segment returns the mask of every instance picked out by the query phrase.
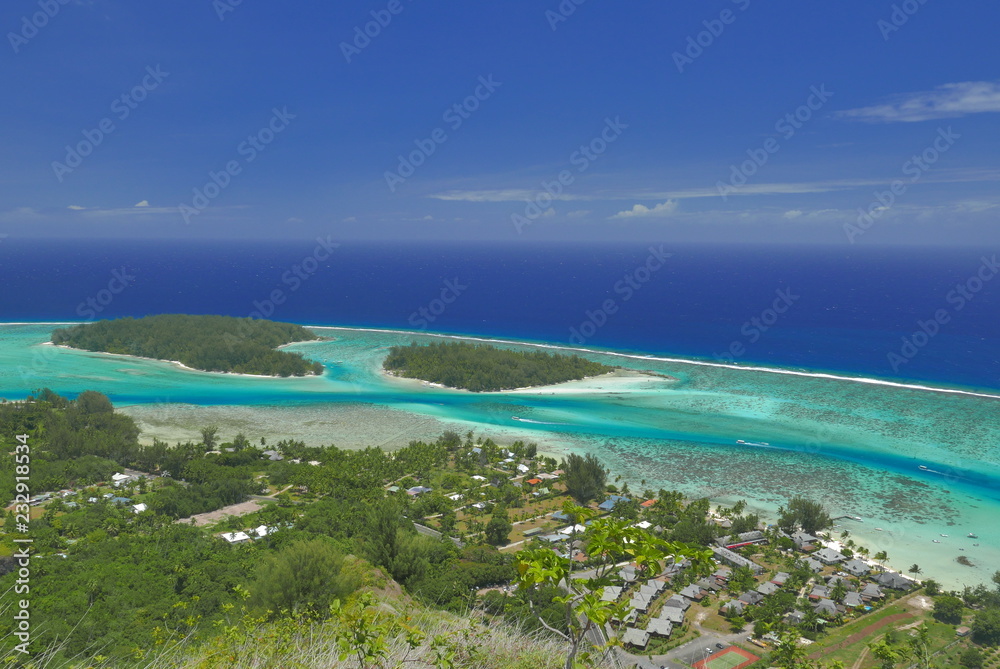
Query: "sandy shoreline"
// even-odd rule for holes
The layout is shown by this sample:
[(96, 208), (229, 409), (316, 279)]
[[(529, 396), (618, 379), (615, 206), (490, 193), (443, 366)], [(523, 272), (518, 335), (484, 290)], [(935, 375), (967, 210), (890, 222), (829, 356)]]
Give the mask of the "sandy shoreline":
[[(122, 358), (130, 360), (138, 360), (167, 363), (175, 367), (186, 371), (207, 374), (216, 374), (249, 378), (274, 379), (299, 378), (314, 377), (318, 375), (310, 374), (299, 377), (293, 376), (265, 375), (231, 372), (202, 370), (190, 367), (179, 361), (161, 359), (125, 354), (120, 354), (98, 351), (90, 351), (65, 345), (57, 345), (51, 342), (43, 342), (40, 346), (50, 346), (67, 350), (101, 356), (110, 356), (116, 358)], [(295, 344), (311, 343), (307, 341), (301, 342), (291, 342), (278, 348)]]
[(658, 374), (622, 368), (600, 375), (543, 386), (534, 386), (496, 391), (477, 392), (448, 386), (419, 379), (401, 377), (380, 367), (379, 373), (383, 379), (411, 390), (429, 388), (483, 396), (524, 395), (576, 395), (614, 392), (617, 393), (661, 389), (666, 385), (676, 383), (677, 379)]

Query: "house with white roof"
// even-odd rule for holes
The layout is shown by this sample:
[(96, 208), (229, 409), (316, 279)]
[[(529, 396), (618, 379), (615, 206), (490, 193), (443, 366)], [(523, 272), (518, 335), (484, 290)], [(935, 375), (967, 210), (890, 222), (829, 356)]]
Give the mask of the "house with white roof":
[(231, 544), (242, 544), (250, 541), (250, 536), (243, 531), (236, 532), (224, 533), (219, 536)]

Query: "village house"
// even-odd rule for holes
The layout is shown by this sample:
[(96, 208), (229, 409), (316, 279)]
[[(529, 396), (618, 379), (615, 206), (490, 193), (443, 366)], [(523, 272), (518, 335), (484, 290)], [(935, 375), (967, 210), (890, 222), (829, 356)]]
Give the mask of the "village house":
[(648, 644), (650, 637), (650, 633), (644, 630), (641, 630), (637, 628), (627, 628), (624, 634), (621, 638), (622, 643), (633, 648), (644, 649)]
[(858, 577), (862, 577), (868, 574), (871, 570), (867, 563), (857, 558), (853, 558), (842, 565), (841, 568), (852, 575)]
[(651, 636), (669, 637), (672, 632), (673, 625), (670, 621), (659, 618), (649, 620), (646, 630)]
[(844, 555), (832, 548), (826, 547), (816, 552), (813, 557), (828, 566), (838, 564), (848, 559)]

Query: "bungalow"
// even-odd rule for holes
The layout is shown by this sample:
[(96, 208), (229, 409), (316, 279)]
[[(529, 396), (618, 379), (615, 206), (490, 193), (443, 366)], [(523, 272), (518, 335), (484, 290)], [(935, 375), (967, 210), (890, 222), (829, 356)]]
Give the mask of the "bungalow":
[(623, 644), (636, 648), (644, 649), (648, 644), (650, 637), (650, 632), (636, 628), (627, 628), (621, 639)]
[(835, 574), (827, 578), (827, 585), (832, 588), (839, 583), (841, 583), (846, 587), (848, 591), (856, 590), (853, 583), (843, 576)]
[(728, 567), (725, 566), (721, 566), (711, 575), (715, 578), (719, 580), (726, 581), (730, 578), (732, 570)]
[(472, 504), (471, 507), (476, 509), (479, 510), (485, 510), (486, 506), (487, 505), (483, 502), (479, 502)]
[(520, 473), (524, 474), (528, 472), (529, 471), (529, 467), (523, 464), (518, 464), (516, 468), (516, 470)]
[(797, 625), (802, 623), (805, 618), (805, 614), (801, 611), (797, 610), (793, 610), (785, 616), (784, 620), (788, 624), (793, 625)]
[(956, 628), (956, 635), (960, 637), (967, 637), (971, 633), (971, 629), (967, 626), (960, 626)]
[(559, 534), (570, 535), (577, 533), (581, 533), (587, 530), (586, 526), (579, 524), (566, 527), (559, 530)]
[(707, 593), (700, 588), (699, 586), (692, 584), (681, 590), (679, 594), (682, 596), (695, 601), (699, 601), (704, 598)]
[(664, 581), (657, 579), (651, 579), (646, 582), (645, 587), (651, 588), (658, 594), (666, 589), (666, 584)]
[(112, 497), (111, 502), (117, 505), (126, 505), (130, 504), (131, 500), (130, 498), (118, 497)]
[(670, 621), (657, 618), (658, 619), (651, 619), (647, 625), (646, 630), (650, 635), (654, 636), (669, 637), (672, 632), (673, 625)]
[(484, 477), (480, 475), (475, 475), (471, 476), (472, 479), (478, 481), (486, 481), (486, 477)]
[(250, 534), (254, 535), (257, 538), (264, 538), (269, 535), (277, 531), (278, 527), (269, 527), (265, 525), (262, 525), (250, 530)]
[(659, 617), (660, 620), (668, 621), (674, 625), (679, 625), (684, 622), (685, 612), (683, 609), (672, 607), (664, 607), (661, 611)]
[(798, 531), (791, 535), (791, 539), (797, 548), (804, 551), (809, 551), (814, 549), (815, 545), (819, 540), (818, 538), (802, 531)]
[(562, 511), (555, 511), (550, 517), (555, 520), (560, 521), (569, 522), (569, 515)]
[(526, 483), (533, 486), (541, 483), (543, 479), (537, 478), (531, 478), (526, 481)]
[(650, 507), (654, 506), (657, 500), (653, 499), (640, 503), (640, 507), (646, 509), (650, 508)]
[(563, 541), (567, 538), (566, 536), (561, 534), (556, 533), (545, 535), (540, 537), (541, 540), (546, 541), (551, 543), (555, 543)]
[(630, 601), (631, 608), (642, 613), (646, 613), (651, 603), (653, 598), (647, 596), (640, 592), (633, 595)]
[(432, 491), (432, 488), (427, 487), (423, 486), (415, 486), (410, 488), (405, 492), (412, 497), (415, 497), (421, 494)]
[(603, 590), (602, 599), (603, 602), (612, 602), (617, 601), (621, 594), (622, 588), (618, 586), (605, 586)]
[(546, 473), (539, 473), (538, 475), (537, 473), (537, 478), (545, 480), (553, 480), (558, 479), (558, 476), (552, 474)]
[(838, 564), (845, 561), (847, 558), (842, 554), (834, 549), (826, 547), (814, 554), (814, 558), (826, 565), (831, 565)]
[(723, 604), (722, 609), (725, 613), (736, 616), (742, 616), (746, 608), (746, 604), (739, 600), (732, 600)]
[(841, 614), (836, 604), (836, 603), (829, 599), (822, 599), (813, 606), (815, 613), (829, 617), (835, 617)]
[(621, 569), (618, 573), (619, 577), (626, 583), (631, 583), (637, 580), (637, 571), (635, 566), (631, 565), (627, 565)]
[(146, 511), (148, 507), (145, 503), (140, 503), (132, 506), (133, 513), (138, 514)]
[(848, 592), (842, 600), (843, 606), (850, 608), (857, 608), (863, 606), (864, 603), (859, 593), (855, 592)]
[(914, 583), (911, 579), (896, 573), (887, 571), (875, 577), (875, 581), (881, 585), (890, 588), (900, 590), (908, 590), (913, 587)]
[(242, 544), (250, 541), (250, 536), (241, 531), (237, 532), (224, 533), (219, 536), (231, 544)]
[(773, 583), (769, 582), (766, 582), (759, 585), (755, 590), (766, 597), (774, 594), (779, 591), (779, 587)]
[(269, 461), (280, 461), (284, 459), (282, 455), (277, 451), (272, 450), (262, 451), (262, 455), (267, 456)]
[(861, 577), (870, 573), (870, 568), (867, 563), (859, 559), (855, 558), (848, 561), (841, 566), (842, 569), (854, 576)]
[(804, 566), (814, 572), (818, 572), (822, 570), (824, 565), (820, 562), (810, 557), (803, 561)]
[(452, 494), (447, 496), (448, 499), (452, 501), (459, 501), (465, 497), (460, 493), (454, 493)]
[(863, 599), (867, 600), (876, 599), (880, 599), (884, 596), (879, 586), (875, 583), (867, 583), (865, 585), (860, 593)]
[(648, 521), (643, 520), (635, 524), (634, 526), (640, 529), (647, 530), (652, 527), (652, 523)]
[(755, 605), (760, 604), (764, 600), (764, 596), (759, 593), (759, 592), (751, 590), (740, 595), (738, 599), (748, 605)]
[(707, 592), (716, 592), (721, 591), (726, 586), (717, 579), (711, 577), (707, 577), (698, 581), (697, 584), (699, 587)]
[(136, 477), (128, 474), (122, 473), (115, 473), (112, 477), (112, 482), (114, 487), (120, 487), (136, 481)]
[(616, 495), (610, 495), (607, 500), (598, 505), (598, 509), (605, 511), (612, 511), (616, 504), (623, 501), (625, 502), (629, 501), (629, 498), (624, 497)]
[(770, 581), (770, 583), (780, 586), (784, 586), (790, 577), (789, 573), (783, 572), (778, 572)]
[(809, 598), (813, 600), (819, 600), (829, 598), (830, 588), (820, 585), (816, 585), (813, 589), (809, 595)]
[(716, 540), (716, 544), (723, 547), (728, 548), (740, 547), (740, 546), (760, 544), (768, 541), (763, 532), (756, 530), (753, 531), (722, 537)]
[(396, 485), (392, 485), (387, 488), (387, 492), (392, 493), (398, 492), (401, 488), (400, 487)]
[(647, 584), (642, 584), (637, 592), (650, 599), (655, 599), (659, 592), (655, 587)]
[(664, 609), (671, 608), (680, 609), (681, 611), (685, 611), (690, 607), (691, 603), (689, 600), (677, 594), (675, 594), (668, 599), (664, 604)]
[(736, 567), (748, 567), (755, 575), (763, 573), (764, 569), (752, 561), (726, 548), (720, 547), (712, 547), (712, 551), (717, 559), (730, 565)]

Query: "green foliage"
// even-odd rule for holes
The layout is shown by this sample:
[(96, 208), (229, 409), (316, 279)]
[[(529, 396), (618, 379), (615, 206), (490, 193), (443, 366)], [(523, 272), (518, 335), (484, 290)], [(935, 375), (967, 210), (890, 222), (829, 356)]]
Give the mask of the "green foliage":
[(407, 378), (417, 378), (455, 388), (467, 389), (475, 392), (490, 391), (545, 385), (593, 376), (610, 372), (613, 368), (590, 361), (575, 355), (569, 356), (538, 351), (529, 352), (515, 351), (488, 346), (457, 342), (425, 345), (394, 346), (384, 362), (385, 369)]
[(896, 645), (888, 634), (880, 640), (867, 644), (873, 657), (878, 661), (880, 669), (894, 669), (898, 663), (906, 659), (909, 653), (907, 648)]
[(326, 612), (335, 599), (341, 599), (356, 590), (360, 582), (360, 576), (347, 567), (344, 557), (327, 541), (320, 539), (297, 541), (268, 558), (258, 567), (255, 582), (251, 588), (252, 596), (250, 603), (256, 608), (266, 611), (273, 617), (286, 614), (319, 616)]
[(936, 619), (944, 623), (957, 625), (961, 623), (964, 606), (960, 598), (948, 595), (942, 595), (934, 598), (934, 605), (933, 614)]
[[(559, 587), (567, 593), (553, 599), (554, 603), (563, 605), (566, 624), (562, 630), (549, 624), (535, 611), (531, 609), (545, 628), (564, 639), (568, 645), (565, 668), (570, 669), (586, 666), (594, 659), (593, 652), (606, 650), (618, 642), (614, 639), (595, 645), (588, 636), (592, 631), (604, 640), (605, 625), (613, 619), (623, 619), (627, 612), (627, 603), (602, 601), (603, 589), (612, 583), (607, 576), (619, 561), (633, 562), (640, 571), (650, 574), (659, 573), (666, 557), (671, 556), (678, 560), (689, 558), (696, 573), (707, 573), (711, 563), (711, 552), (664, 541), (624, 521), (602, 518), (592, 522), (587, 532), (588, 554), (607, 557), (590, 578), (573, 578), (573, 561), (558, 555), (548, 548), (526, 549), (517, 554), (518, 586), (522, 590)], [(563, 509), (577, 521), (584, 520), (594, 512), (581, 507)]]
[(801, 497), (794, 497), (789, 501), (787, 506), (779, 509), (778, 526), (785, 530), (789, 531), (797, 527), (810, 534), (814, 534), (830, 526), (832, 522), (828, 512), (821, 503), (812, 501)]
[(977, 643), (987, 646), (996, 646), (1000, 645), (1000, 609), (991, 607), (976, 612), (972, 627), (973, 640)]
[(574, 453), (569, 455), (560, 465), (564, 472), (563, 479), (569, 493), (579, 505), (584, 505), (600, 496), (605, 488), (608, 472), (594, 454), (588, 454), (584, 457)]
[(486, 540), (490, 545), (497, 546), (505, 545), (509, 541), (508, 537), (513, 528), (513, 526), (509, 519), (507, 509), (502, 506), (498, 506), (493, 512), (492, 516), (484, 531)]
[(322, 364), (308, 362), (299, 354), (275, 350), (279, 346), (294, 342), (318, 340), (318, 336), (299, 326), (263, 320), (217, 316), (159, 315), (137, 319), (127, 318), (100, 321), (53, 330), (52, 343), (85, 350), (121, 354), (181, 362), (190, 367), (204, 371), (246, 373), (279, 376), (302, 376), (308, 374), (323, 374)]
[(984, 657), (982, 651), (974, 646), (970, 646), (963, 651), (960, 657), (960, 664), (967, 669), (981, 669), (984, 665)]

